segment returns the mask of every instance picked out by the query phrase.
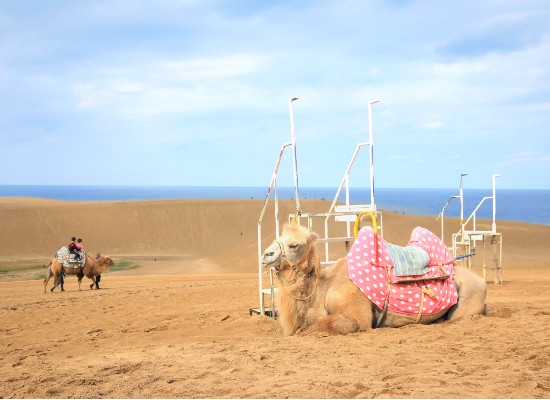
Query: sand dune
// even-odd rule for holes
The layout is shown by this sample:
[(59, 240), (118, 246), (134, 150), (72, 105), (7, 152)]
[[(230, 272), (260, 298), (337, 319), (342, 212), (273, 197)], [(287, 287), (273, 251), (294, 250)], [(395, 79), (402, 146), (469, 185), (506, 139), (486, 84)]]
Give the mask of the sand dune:
[[(0, 204), (0, 262), (45, 261), (74, 234), (83, 237), (87, 250), (135, 260), (144, 268), (104, 274), (101, 291), (78, 291), (75, 277), (67, 278), (66, 292), (43, 293), (42, 281), (0, 281), (0, 336), (1, 372), (0, 398), (89, 398), (350, 398), (383, 397), (420, 398), (550, 398), (550, 342), (547, 327), (550, 322), (550, 260), (547, 244), (550, 238), (550, 226), (498, 221), (498, 227), (504, 236), (503, 285), (489, 284), (488, 315), (425, 326), (419, 325), (396, 329), (387, 328), (341, 337), (314, 335), (285, 338), (278, 333), (276, 321), (249, 314), (249, 308), (258, 306), (257, 259), (257, 220), (262, 201), (207, 201), (201, 200), (103, 203), (71, 203), (31, 199), (1, 199)], [(414, 226), (430, 226), (434, 218), (384, 214), (384, 237), (393, 243), (405, 244)], [(304, 211), (324, 211), (329, 205), (323, 201), (305, 201)], [(280, 213), (284, 217), (293, 211), (292, 202), (282, 203)], [(275, 236), (268, 227), (262, 240), (267, 244)], [(449, 218), (448, 234), (456, 229), (457, 221)], [(273, 224), (273, 209), (268, 210), (266, 225)], [(340, 222), (330, 229), (344, 229)], [(482, 273), (478, 262), (475, 272)]]

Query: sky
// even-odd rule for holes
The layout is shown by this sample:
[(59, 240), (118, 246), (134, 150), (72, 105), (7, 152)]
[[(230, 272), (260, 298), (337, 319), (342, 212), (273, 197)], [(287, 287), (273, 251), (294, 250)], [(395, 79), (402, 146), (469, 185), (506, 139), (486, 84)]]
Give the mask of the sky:
[[(550, 189), (550, 4), (547, 0), (408, 1), (404, 0), (278, 1), (142, 0), (0, 0), (0, 185), (73, 185), (268, 186), (282, 145), (291, 141), (290, 98), (299, 97), (293, 107), (299, 187), (338, 187), (358, 143), (369, 142), (369, 102), (378, 99), (372, 110), (375, 188), (458, 188), (460, 173), (466, 173), (464, 188), (492, 188), (492, 174), (500, 174), (496, 188), (525, 189)], [(369, 148), (362, 147), (349, 177), (351, 187), (369, 187)], [(277, 177), (279, 186), (294, 185), (292, 148), (286, 148)]]

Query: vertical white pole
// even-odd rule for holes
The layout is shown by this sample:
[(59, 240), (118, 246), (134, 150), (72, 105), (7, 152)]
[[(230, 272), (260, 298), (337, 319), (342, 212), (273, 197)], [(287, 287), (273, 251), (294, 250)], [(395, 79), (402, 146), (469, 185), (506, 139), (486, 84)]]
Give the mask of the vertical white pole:
[(445, 242), (444, 235), (444, 211), (442, 211), (441, 214), (441, 241)]
[(463, 187), (463, 177), (469, 175), (466, 173), (461, 173), (460, 176), (460, 191), (459, 195), (460, 199), (460, 223), (463, 224), (464, 215), (463, 214), (464, 206)]
[(274, 189), (274, 203), (275, 223), (275, 236), (277, 239), (280, 235), (279, 230), (279, 219), (278, 198), (278, 189), (276, 177), (273, 181)]
[(259, 289), (260, 309), (260, 313), (262, 316), (265, 315), (264, 306), (264, 302), (262, 290), (263, 289), (262, 276), (263, 269), (261, 259), (262, 259), (263, 251), (261, 243), (261, 223), (259, 220), (257, 229), (258, 243), (258, 283)]
[[(348, 213), (350, 211), (350, 207), (349, 180), (349, 175), (346, 175), (345, 181), (346, 183), (346, 205)], [(350, 237), (351, 235), (351, 222), (349, 218), (349, 213), (346, 218), (347, 222), (347, 236)]]
[(294, 175), (296, 206), (296, 211), (300, 210), (299, 197), (298, 181), (297, 166), (297, 160), (296, 145), (295, 136), (294, 123), (293, 106), (293, 102), (299, 99), (299, 97), (295, 97), (290, 99), (289, 103), (290, 107), (290, 113), (291, 135), (291, 141), (293, 149)]
[(496, 178), (501, 176), (499, 175), (501, 174), (493, 174), (492, 179), (493, 193), (492, 197), (493, 203), (493, 212), (492, 231), (494, 233), (496, 233)]
[(372, 105), (380, 101), (378, 98), (373, 100), (369, 101), (368, 105), (369, 121), (369, 132), (370, 154), (370, 188), (371, 206), (371, 210), (375, 212), (374, 185), (374, 162), (373, 143), (373, 139), (372, 116)]
[(461, 229), (460, 227), (461, 236), (461, 240), (463, 243), (464, 239), (464, 217), (463, 213), (464, 209), (464, 205), (463, 186), (463, 177), (468, 175), (468, 173), (461, 173), (460, 176), (460, 188), (459, 192), (460, 202), (460, 223)]

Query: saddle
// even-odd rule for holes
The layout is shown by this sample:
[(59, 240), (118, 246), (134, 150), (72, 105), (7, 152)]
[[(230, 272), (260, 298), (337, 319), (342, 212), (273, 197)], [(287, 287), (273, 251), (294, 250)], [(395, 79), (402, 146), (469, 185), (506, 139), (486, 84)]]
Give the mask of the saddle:
[(66, 268), (76, 269), (84, 267), (86, 260), (86, 254), (84, 253), (80, 259), (75, 259), (75, 254), (71, 254), (67, 246), (63, 246), (56, 254), (56, 259)]
[(405, 248), (387, 242), (378, 236), (368, 225), (360, 230), (350, 251), (346, 257), (349, 277), (358, 287), (378, 308), (397, 313), (418, 315), (418, 323), (423, 315), (432, 315), (446, 310), (458, 302), (458, 293), (452, 279), (454, 272), (454, 259), (445, 245), (436, 235), (424, 228), (416, 227), (412, 232), (409, 243)]

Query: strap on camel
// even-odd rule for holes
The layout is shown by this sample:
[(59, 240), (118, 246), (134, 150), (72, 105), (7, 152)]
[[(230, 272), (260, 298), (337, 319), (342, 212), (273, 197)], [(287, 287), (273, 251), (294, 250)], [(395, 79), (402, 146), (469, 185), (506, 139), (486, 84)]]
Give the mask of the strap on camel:
[[(362, 216), (366, 214), (370, 215), (373, 229), (374, 233), (374, 237), (375, 255), (378, 255), (378, 231), (377, 222), (375, 214), (370, 211), (363, 211), (358, 214), (354, 226), (354, 235), (356, 238), (359, 232), (359, 227)], [(379, 328), (386, 314), (389, 303), (389, 299), (391, 283), (390, 279), (388, 279), (387, 289), (384, 304), (382, 311), (376, 322), (374, 328)], [(388, 277), (390, 277), (390, 264), (386, 267), (387, 269)], [(379, 266), (378, 264), (375, 265)]]

